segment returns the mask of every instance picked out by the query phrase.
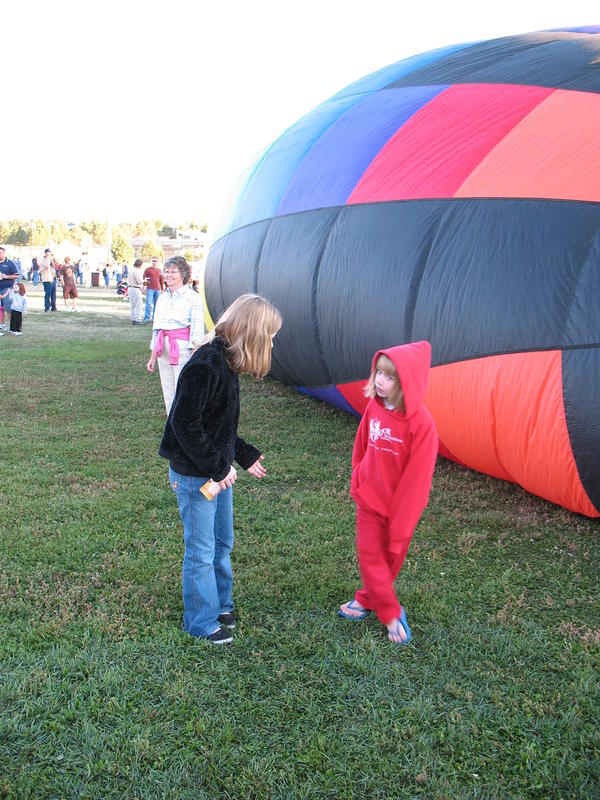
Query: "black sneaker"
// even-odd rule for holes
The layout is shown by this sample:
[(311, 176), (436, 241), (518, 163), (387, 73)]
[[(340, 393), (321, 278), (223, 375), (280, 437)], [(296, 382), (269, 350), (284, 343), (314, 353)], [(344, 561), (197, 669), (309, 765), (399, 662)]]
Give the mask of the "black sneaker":
[(217, 631), (206, 637), (207, 641), (213, 644), (222, 644), (231, 643), (233, 640), (233, 635), (224, 629), (225, 628), (220, 627)]
[(218, 618), (218, 622), (223, 626), (231, 630), (236, 629), (236, 624), (234, 616), (232, 612), (225, 612), (220, 614)]

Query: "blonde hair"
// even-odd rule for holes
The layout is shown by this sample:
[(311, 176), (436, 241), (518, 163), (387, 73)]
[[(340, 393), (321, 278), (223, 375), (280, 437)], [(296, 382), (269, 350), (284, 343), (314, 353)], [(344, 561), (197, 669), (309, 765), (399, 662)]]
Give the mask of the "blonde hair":
[(364, 395), (369, 398), (377, 397), (377, 393), (375, 385), (376, 373), (378, 370), (390, 377), (394, 379), (394, 386), (393, 390), (386, 400), (396, 408), (399, 407), (403, 413), (406, 413), (403, 393), (401, 383), (397, 371), (393, 362), (388, 356), (382, 353), (377, 360), (371, 372), (370, 376), (364, 389)]
[(223, 313), (218, 320), (208, 340), (218, 336), (223, 337), (229, 344), (226, 355), (229, 366), (235, 373), (248, 373), (259, 379), (268, 374), (271, 364), (272, 338), (280, 329), (282, 322), (280, 313), (269, 301), (255, 294), (244, 294), (237, 298)]

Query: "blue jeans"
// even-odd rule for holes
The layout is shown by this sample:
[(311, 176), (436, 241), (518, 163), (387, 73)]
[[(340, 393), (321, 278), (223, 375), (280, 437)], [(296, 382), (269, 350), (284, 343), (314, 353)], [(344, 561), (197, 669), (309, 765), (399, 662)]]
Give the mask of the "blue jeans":
[(46, 312), (51, 310), (56, 312), (56, 281), (49, 282), (49, 281), (43, 282), (44, 292), (44, 309)]
[(151, 321), (154, 317), (154, 313), (157, 300), (161, 293), (160, 289), (158, 290), (146, 289), (146, 301), (144, 317), (144, 321)]
[(230, 556), (234, 541), (233, 522), (233, 492), (232, 488), (220, 492), (211, 502), (200, 493), (200, 487), (209, 479), (184, 476), (169, 468), (170, 483), (177, 496), (178, 507), (183, 524), (185, 549), (182, 574), (182, 590), (184, 610), (183, 626), (185, 631), (194, 636), (207, 637), (219, 629), (218, 616), (222, 613), (231, 612), (234, 606), (232, 596), (233, 577)]

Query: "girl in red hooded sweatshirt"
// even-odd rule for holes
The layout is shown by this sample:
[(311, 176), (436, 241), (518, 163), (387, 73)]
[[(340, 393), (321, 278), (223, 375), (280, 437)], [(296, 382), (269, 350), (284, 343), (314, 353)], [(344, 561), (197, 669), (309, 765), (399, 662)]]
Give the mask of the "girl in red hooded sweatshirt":
[(438, 448), (438, 437), (434, 421), (424, 404), (431, 357), (431, 348), (429, 342), (422, 341), (378, 351), (374, 356), (371, 374), (365, 389), (365, 395), (370, 399), (357, 431), (352, 460), (351, 494), (357, 505), (357, 533), (356, 542), (362, 585), (352, 600), (340, 606), (339, 614), (347, 619), (362, 620), (373, 610), (388, 630), (388, 638), (397, 645), (407, 644), (412, 638), (405, 611), (399, 603), (394, 590), (394, 581), (404, 561), (414, 529), (428, 501)]

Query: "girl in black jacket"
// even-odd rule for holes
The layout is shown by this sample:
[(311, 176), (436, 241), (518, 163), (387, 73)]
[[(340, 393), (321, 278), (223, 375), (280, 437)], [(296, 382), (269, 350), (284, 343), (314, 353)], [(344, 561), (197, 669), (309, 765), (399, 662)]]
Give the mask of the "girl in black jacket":
[(256, 295), (245, 294), (238, 298), (220, 317), (207, 342), (197, 350), (181, 371), (158, 454), (169, 460), (170, 483), (176, 494), (184, 531), (185, 549), (182, 580), (185, 631), (216, 644), (231, 642), (234, 626), (232, 591), (233, 578), (230, 557), (233, 541), (233, 485), (237, 477), (234, 460), (256, 478), (262, 478), (266, 473), (261, 452), (237, 435), (239, 412), (239, 373), (248, 373), (260, 379), (270, 370), (273, 338), (281, 326), (281, 315), (267, 300)]

